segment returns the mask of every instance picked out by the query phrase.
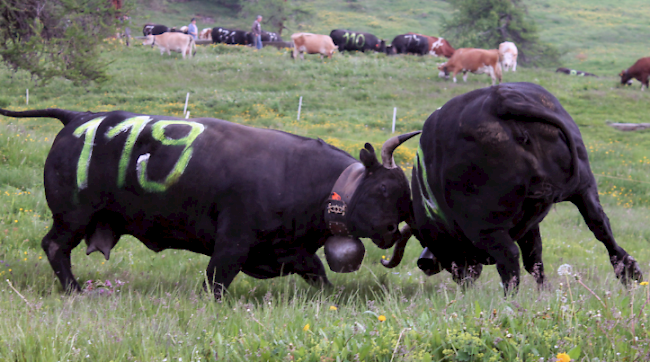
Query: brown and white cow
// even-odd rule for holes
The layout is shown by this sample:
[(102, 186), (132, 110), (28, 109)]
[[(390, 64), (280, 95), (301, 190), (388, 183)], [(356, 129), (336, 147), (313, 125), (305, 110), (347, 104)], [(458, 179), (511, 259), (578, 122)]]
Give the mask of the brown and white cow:
[(204, 28), (199, 34), (198, 38), (204, 40), (208, 40), (212, 39), (211, 35), (212, 31), (212, 28)]
[(418, 35), (423, 37), (428, 40), (429, 48), (429, 54), (438, 57), (445, 56), (443, 57), (450, 58), (454, 54), (455, 50), (449, 43), (448, 41), (442, 38), (410, 32), (408, 34)]
[(511, 66), (514, 73), (516, 70), (517, 62), (518, 50), (516, 46), (513, 42), (506, 41), (500, 44), (498, 49), (500, 58), (499, 60), (504, 71), (508, 71)]
[(186, 34), (175, 32), (169, 32), (158, 35), (148, 35), (143, 42), (144, 45), (158, 46), (162, 55), (166, 51), (168, 55), (171, 55), (171, 51), (180, 52), (184, 60), (186, 55), (187, 55), (191, 58), (195, 50), (195, 43), (193, 37)]
[(461, 48), (456, 50), (451, 58), (445, 63), (438, 66), (440, 77), (448, 78), (449, 74), (452, 73), (454, 83), (456, 83), (456, 76), (459, 72), (463, 72), (463, 80), (467, 82), (467, 72), (471, 72), (475, 74), (489, 74), (492, 80), (492, 85), (495, 85), (496, 79), (501, 83), (502, 76), (501, 67), (499, 61), (499, 57), (498, 50), (494, 49), (489, 50), (472, 48)]
[(321, 58), (326, 55), (329, 59), (333, 55), (334, 51), (338, 49), (330, 36), (326, 35), (307, 33), (295, 33), (291, 35), (292, 42), (294, 43), (292, 58), (296, 58), (300, 53), (300, 58), (304, 60), (304, 51), (308, 54), (320, 54)]
[(621, 78), (621, 84), (631, 84), (633, 78), (638, 79), (642, 84), (641, 89), (643, 92), (644, 88), (649, 88), (650, 66), (650, 57), (644, 57), (636, 61), (631, 67), (627, 69), (622, 71), (619, 75)]

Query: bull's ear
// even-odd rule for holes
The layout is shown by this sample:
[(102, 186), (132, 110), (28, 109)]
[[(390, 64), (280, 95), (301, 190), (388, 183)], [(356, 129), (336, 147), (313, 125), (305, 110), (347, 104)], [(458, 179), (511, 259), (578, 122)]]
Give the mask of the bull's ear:
[(377, 158), (375, 151), (373, 147), (370, 143), (366, 143), (364, 147), (360, 152), (360, 159), (363, 164), (365, 168), (369, 170), (374, 168), (380, 166), (380, 164)]

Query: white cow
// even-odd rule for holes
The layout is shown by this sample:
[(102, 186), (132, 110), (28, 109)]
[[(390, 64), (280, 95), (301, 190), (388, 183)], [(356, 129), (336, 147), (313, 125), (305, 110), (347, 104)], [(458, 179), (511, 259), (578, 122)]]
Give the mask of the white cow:
[(504, 71), (508, 71), (511, 66), (514, 73), (516, 71), (518, 51), (516, 45), (512, 42), (507, 41), (500, 44), (499, 47), (499, 61)]
[(168, 55), (171, 55), (171, 51), (180, 52), (185, 60), (186, 53), (191, 58), (195, 50), (195, 43), (193, 37), (186, 34), (175, 32), (167, 32), (159, 35), (148, 35), (143, 42), (143, 45), (147, 45), (158, 46), (161, 52), (161, 56), (166, 51)]

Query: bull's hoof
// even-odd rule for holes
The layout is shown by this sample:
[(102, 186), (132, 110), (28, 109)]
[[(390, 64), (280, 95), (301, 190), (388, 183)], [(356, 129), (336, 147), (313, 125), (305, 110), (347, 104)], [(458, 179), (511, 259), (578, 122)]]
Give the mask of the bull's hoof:
[(641, 270), (638, 264), (634, 258), (628, 254), (626, 254), (621, 258), (615, 256), (611, 258), (611, 262), (614, 268), (616, 276), (620, 279), (623, 284), (627, 286), (633, 281), (639, 282), (643, 280), (643, 275)]
[(425, 248), (419, 258), (417, 262), (417, 266), (426, 274), (424, 275), (431, 276), (437, 274), (444, 269), (442, 267), (437, 259), (429, 249)]

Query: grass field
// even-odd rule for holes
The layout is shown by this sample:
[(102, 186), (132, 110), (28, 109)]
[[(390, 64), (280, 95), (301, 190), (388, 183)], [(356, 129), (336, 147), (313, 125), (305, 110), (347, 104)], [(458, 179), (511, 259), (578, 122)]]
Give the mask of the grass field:
[[(106, 262), (98, 252), (87, 257), (81, 245), (73, 253), (73, 271), (88, 292), (70, 297), (64, 294), (39, 245), (52, 222), (43, 191), (42, 170), (49, 148), (61, 125), (57, 120), (1, 118), (0, 129), (0, 361), (404, 361), (552, 361), (565, 352), (580, 361), (644, 361), (650, 359), (649, 285), (621, 286), (615, 278), (604, 248), (591, 234), (573, 205), (558, 204), (541, 225), (546, 268), (550, 284), (540, 292), (529, 275), (523, 275), (520, 294), (505, 299), (494, 266), (487, 267), (475, 287), (461, 291), (446, 272), (426, 278), (414, 264), (422, 248), (413, 238), (401, 266), (388, 271), (378, 263), (387, 253), (366, 242), (367, 255), (361, 270), (353, 274), (327, 273), (336, 288), (318, 291), (294, 276), (261, 281), (240, 274), (222, 301), (214, 302), (201, 288), (208, 257), (171, 249), (155, 255), (132, 237), (123, 237)], [(27, 74), (0, 69), (0, 107), (16, 110), (56, 107), (81, 111), (125, 110), (153, 114), (181, 116), (187, 91), (191, 117), (214, 117), (258, 127), (271, 128), (322, 139), (355, 155), (366, 141), (378, 147), (389, 137), (393, 107), (398, 109), (397, 133), (418, 130), (428, 115), (454, 96), (489, 85), (489, 77), (470, 75), (468, 83), (455, 84), (438, 78), (435, 58), (372, 54), (336, 55), (330, 60), (307, 55), (305, 61), (292, 61), (286, 51), (267, 48), (257, 52), (246, 47), (202, 46), (192, 60), (181, 61), (180, 54), (160, 56), (159, 51), (137, 45), (127, 49), (114, 40), (103, 44), (113, 80), (104, 85), (81, 88), (61, 79), (36, 89)], [(620, 88), (616, 74), (640, 56), (647, 56), (648, 41), (628, 36), (638, 30), (650, 34), (650, 25), (644, 23), (642, 1), (585, 1), (576, 6), (559, 0), (548, 0), (530, 5), (530, 13), (538, 19), (544, 35), (568, 53), (562, 59), (568, 66), (605, 75), (599, 78), (577, 78), (554, 73), (552, 69), (518, 68), (517, 73), (504, 73), (504, 82), (524, 81), (538, 83), (556, 95), (581, 129), (604, 206), (619, 243), (638, 260), (647, 279), (650, 275), (650, 155), (650, 138), (647, 132), (622, 133), (607, 126), (606, 122), (650, 122), (650, 92), (639, 92), (639, 84)], [(316, 31), (345, 26), (347, 20), (384, 36), (410, 30), (435, 32), (438, 18), (449, 10), (446, 2), (357, 2), (334, 4), (303, 29)], [(171, 5), (145, 20), (172, 24), (196, 13), (196, 1)], [(409, 174), (418, 139), (400, 146), (395, 159)], [(567, 263), (579, 277), (558, 275), (557, 269)], [(373, 28), (373, 23), (392, 16), (403, 20)], [(328, 3), (315, 0), (304, 5), (323, 10)], [(300, 121), (295, 120), (299, 96), (304, 102)], [(604, 42), (604, 22), (616, 35)], [(239, 21), (225, 11), (221, 21), (230, 24)], [(25, 105), (25, 88), (29, 88), (29, 105)], [(347, 10), (352, 5), (363, 7), (362, 11)], [(201, 12), (217, 11), (207, 4)], [(619, 10), (637, 5), (638, 11)]]

